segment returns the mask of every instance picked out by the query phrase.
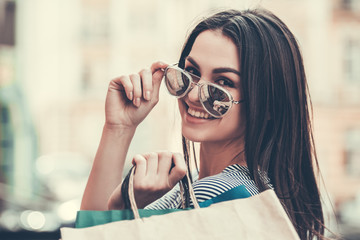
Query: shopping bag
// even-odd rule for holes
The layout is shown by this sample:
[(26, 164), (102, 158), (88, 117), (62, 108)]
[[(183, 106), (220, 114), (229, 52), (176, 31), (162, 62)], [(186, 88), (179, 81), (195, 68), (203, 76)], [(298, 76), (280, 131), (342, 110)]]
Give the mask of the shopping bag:
[(189, 189), (191, 198), (194, 204), (194, 209), (183, 211), (178, 211), (164, 215), (158, 215), (145, 218), (141, 218), (138, 211), (134, 197), (132, 184), (133, 178), (131, 177), (129, 188), (129, 196), (132, 210), (135, 219), (108, 223), (96, 226), (83, 228), (61, 228), (61, 234), (62, 240), (112, 240), (116, 239), (137, 240), (166, 240), (170, 239), (175, 240), (191, 239), (204, 240), (212, 239), (216, 240), (231, 239), (253, 240), (254, 239), (294, 240), (299, 238), (293, 226), (274, 191), (270, 189), (252, 197), (216, 203), (204, 208), (200, 208), (197, 202), (191, 185)]

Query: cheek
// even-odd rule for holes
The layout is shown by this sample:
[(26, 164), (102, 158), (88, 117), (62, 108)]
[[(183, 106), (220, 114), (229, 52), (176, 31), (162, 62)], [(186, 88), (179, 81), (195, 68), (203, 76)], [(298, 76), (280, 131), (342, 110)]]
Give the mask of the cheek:
[(230, 114), (230, 113), (220, 123), (221, 127), (218, 131), (219, 131), (220, 134), (221, 132), (226, 135), (230, 138), (236, 138), (244, 135), (245, 133), (246, 123), (244, 116), (241, 112), (242, 111), (235, 111)]
[(183, 116), (184, 111), (185, 113), (185, 108), (184, 104), (181, 99), (176, 100), (178, 101), (178, 106), (181, 116)]
[[(229, 135), (231, 135), (235, 137), (244, 136), (246, 128), (246, 120), (245, 109), (242, 104), (244, 103), (240, 103), (240, 104), (233, 105), (233, 106), (230, 110), (229, 114), (224, 117), (225, 118), (226, 117), (222, 123), (223, 127), (225, 128)], [(230, 132), (233, 131), (232, 133)]]

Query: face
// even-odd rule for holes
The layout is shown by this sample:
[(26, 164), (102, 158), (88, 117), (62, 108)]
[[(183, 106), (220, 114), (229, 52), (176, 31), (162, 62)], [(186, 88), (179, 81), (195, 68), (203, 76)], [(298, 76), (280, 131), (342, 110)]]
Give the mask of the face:
[[(185, 61), (185, 70), (201, 77), (199, 83), (208, 82), (217, 84), (229, 91), (235, 101), (242, 100), (240, 70), (240, 65), (238, 53), (238, 49), (231, 39), (225, 36), (219, 31), (208, 30), (199, 34), (195, 41), (191, 51)], [(233, 104), (228, 113), (221, 118), (213, 118), (209, 116), (203, 108), (199, 100), (199, 90), (198, 86), (194, 86), (192, 90), (185, 96), (179, 100), (179, 107), (182, 120), (182, 133), (188, 139), (197, 142), (209, 142), (224, 141), (242, 138), (245, 128), (245, 119), (243, 103), (237, 104)]]

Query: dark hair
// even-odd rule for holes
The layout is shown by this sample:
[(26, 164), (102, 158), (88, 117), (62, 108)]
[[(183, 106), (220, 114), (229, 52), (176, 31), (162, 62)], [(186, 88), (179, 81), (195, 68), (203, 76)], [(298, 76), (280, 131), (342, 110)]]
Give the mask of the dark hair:
[[(323, 238), (324, 232), (324, 222), (320, 196), (315, 176), (314, 167), (318, 170), (318, 165), (312, 132), (309, 111), (311, 107), (311, 103), (302, 58), (297, 41), (286, 25), (272, 13), (263, 9), (241, 11), (231, 10), (220, 12), (201, 21), (190, 34), (185, 44), (180, 57), (179, 66), (184, 67), (185, 59), (189, 54), (195, 40), (200, 33), (206, 30), (217, 30), (232, 40), (239, 50), (241, 79), (245, 102), (244, 105), (246, 114), (245, 151), (246, 162), (252, 178), (261, 192), (268, 188), (259, 175), (258, 170), (266, 171), (276, 192), (298, 233), (301, 239)], [(189, 144), (183, 141), (185, 159), (189, 159)]]

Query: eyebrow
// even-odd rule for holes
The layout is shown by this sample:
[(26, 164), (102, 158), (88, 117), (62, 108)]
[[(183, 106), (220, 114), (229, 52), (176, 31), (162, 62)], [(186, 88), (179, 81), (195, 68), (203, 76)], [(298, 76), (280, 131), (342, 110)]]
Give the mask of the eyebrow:
[[(236, 74), (240, 76), (241, 76), (241, 73), (238, 71), (232, 68), (222, 67), (221, 68), (217, 68), (213, 70), (213, 72), (214, 74), (221, 73), (231, 72)], [(189, 57), (186, 57), (186, 61), (187, 60), (197, 68), (200, 69), (200, 67), (196, 62), (191, 56), (187, 56)]]

